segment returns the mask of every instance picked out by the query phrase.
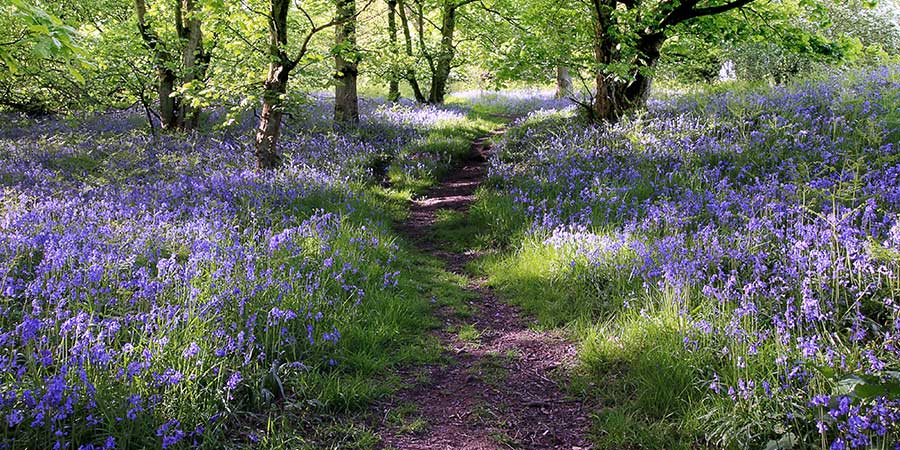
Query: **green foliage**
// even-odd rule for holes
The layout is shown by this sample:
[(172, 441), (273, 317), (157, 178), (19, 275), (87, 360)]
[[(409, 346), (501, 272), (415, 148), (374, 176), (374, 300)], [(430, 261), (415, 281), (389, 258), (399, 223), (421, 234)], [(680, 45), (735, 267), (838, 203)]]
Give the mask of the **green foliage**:
[(29, 113), (42, 113), (66, 103), (79, 103), (84, 99), (85, 72), (91, 68), (86, 59), (82, 34), (55, 15), (36, 5), (19, 0), (9, 0), (6, 4), (0, 3), (0, 90), (0, 105)]
[(590, 17), (577, 2), (566, 0), (546, 0), (523, 2), (511, 0), (495, 0), (482, 9), (472, 13), (472, 22), (477, 28), (469, 32), (475, 36), (478, 43), (479, 67), (492, 75), (492, 86), (499, 86), (511, 81), (548, 82), (557, 66), (585, 67), (590, 59)]
[[(138, 34), (131, 2), (70, 0), (48, 1), (6, 0), (0, 7), (0, 106), (34, 113), (108, 108), (154, 103), (156, 94), (152, 56)], [(781, 81), (823, 65), (848, 63), (861, 65), (890, 60), (900, 49), (897, 12), (891, 4), (858, 0), (839, 2), (828, 0), (759, 0), (746, 9), (685, 22), (668, 33), (659, 74), (685, 82), (715, 80), (724, 61), (733, 61), (737, 75), (744, 79)], [(552, 80), (556, 66), (571, 67), (577, 89), (586, 87), (594, 72), (591, 13), (583, 3), (566, 0), (493, 0), (469, 4), (458, 10), (458, 25), (451, 80), (478, 87), (494, 87), (520, 82), (543, 84)], [(206, 77), (176, 86), (176, 95), (194, 107), (224, 107), (235, 118), (257, 106), (268, 63), (267, 0), (228, 2), (220, 0), (196, 0), (197, 9), (193, 17), (199, 19), (212, 56)], [(407, 55), (399, 17), (397, 41), (392, 43), (387, 36), (387, 3), (382, 1), (360, 6), (358, 37), (363, 91), (382, 92), (388, 80), (416, 76), (426, 92), (431, 71), (426, 55), (439, 55), (442, 1), (403, 2), (411, 36), (412, 55)], [(333, 85), (332, 58), (336, 51), (331, 33), (319, 33), (311, 39), (309, 51), (292, 77), (290, 95), (305, 91), (328, 89)], [(609, 31), (623, 43), (619, 61), (602, 68), (619, 79), (629, 79), (633, 64), (642, 57), (632, 48), (638, 29), (655, 16), (637, 11), (665, 10), (667, 2), (649, 2), (640, 9), (618, 8), (614, 14), (619, 25)], [(296, 53), (312, 23), (321, 24), (333, 19), (333, 5), (328, 0), (292, 5), (289, 14), (287, 55)], [(170, 53), (180, 54), (182, 43), (176, 38), (172, 2), (148, 1), (147, 21)], [(412, 96), (405, 82), (400, 82), (405, 96)], [(417, 36), (421, 10), (422, 37)]]
[(13, 41), (0, 45), (0, 58), (9, 72), (16, 73), (20, 72), (20, 62), (16, 60), (8, 46), (21, 45), (28, 47), (29, 57), (39, 59), (58, 57), (65, 59), (74, 57), (81, 53), (81, 48), (78, 42), (78, 34), (75, 29), (67, 25), (57, 17), (36, 6), (26, 3), (22, 0), (10, 0), (11, 6), (6, 6), (6, 12), (21, 29), (14, 31), (20, 35)]
[(853, 0), (848, 2), (797, 0), (780, 0), (753, 3), (742, 11), (703, 18), (685, 25), (666, 44), (661, 70), (664, 76), (686, 82), (716, 80), (724, 63), (733, 63), (734, 75), (739, 79), (753, 81), (766, 80), (779, 83), (828, 65), (869, 65), (888, 62), (897, 54), (900, 28), (897, 24), (899, 10), (887, 1), (878, 5), (862, 0)]

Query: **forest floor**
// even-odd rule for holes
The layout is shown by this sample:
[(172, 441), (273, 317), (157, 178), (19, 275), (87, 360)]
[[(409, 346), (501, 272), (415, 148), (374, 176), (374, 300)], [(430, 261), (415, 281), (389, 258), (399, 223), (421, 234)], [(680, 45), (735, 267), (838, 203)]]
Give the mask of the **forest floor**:
[[(434, 228), (439, 216), (446, 213), (466, 215), (479, 185), (485, 180), (492, 135), (473, 140), (470, 156), (463, 165), (412, 205), (408, 218), (398, 226), (399, 231), (424, 252), (443, 262), (447, 270), (465, 280), (468, 299), (462, 309), (441, 305), (434, 309), (441, 326), (432, 333), (440, 341), (443, 354), (439, 363), (403, 369), (401, 373), (405, 388), (376, 406), (374, 424), (384, 448), (415, 449), (471, 449), (528, 448), (580, 449), (589, 447), (587, 432), (590, 422), (583, 402), (566, 395), (564, 387), (568, 371), (575, 365), (576, 351), (574, 344), (559, 333), (533, 330), (530, 321), (516, 308), (497, 299), (483, 277), (472, 275), (466, 268), (480, 254), (476, 251), (449, 251), (434, 240)], [(502, 128), (493, 135), (503, 134)]]

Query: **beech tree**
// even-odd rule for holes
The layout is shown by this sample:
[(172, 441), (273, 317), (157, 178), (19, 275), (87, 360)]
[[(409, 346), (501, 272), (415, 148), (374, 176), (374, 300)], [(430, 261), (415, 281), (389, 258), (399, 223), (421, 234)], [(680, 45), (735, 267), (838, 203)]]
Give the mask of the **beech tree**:
[(436, 104), (442, 104), (446, 94), (451, 71), (451, 65), (455, 55), (454, 35), (456, 28), (458, 10), (475, 0), (445, 0), (441, 6), (440, 46), (437, 55), (425, 54), (431, 68), (431, 85), (429, 99), (429, 103)]
[[(333, 87), (335, 95), (334, 123), (351, 125), (359, 121), (357, 83), (363, 70), (373, 82), (387, 86), (389, 100), (399, 99), (401, 84), (409, 83), (413, 98), (422, 103), (443, 103), (454, 71), (485, 74), (496, 87), (507, 81), (557, 85), (557, 94), (578, 100), (593, 121), (614, 121), (645, 104), (653, 78), (663, 76), (686, 78), (688, 70), (705, 74), (690, 81), (715, 79), (723, 58), (773, 72), (768, 47), (787, 53), (817, 57), (811, 61), (826, 64), (896, 55), (899, 41), (893, 13), (863, 10), (869, 0), (855, 0), (841, 5), (825, 0), (365, 0), (365, 5), (352, 0), (130, 0), (5, 0), (0, 13), (0, 109), (39, 114), (70, 110), (124, 108), (141, 105), (153, 125), (155, 111), (166, 130), (196, 129), (202, 108), (217, 106), (227, 110), (225, 126), (239, 122), (251, 108), (258, 114), (254, 150), (257, 168), (267, 169), (279, 166), (277, 145), (291, 96)], [(381, 6), (358, 19), (373, 1)], [(785, 80), (795, 69), (766, 79)], [(360, 59), (365, 48), (372, 57)], [(335, 26), (334, 35), (322, 31)]]
[(145, 44), (152, 54), (157, 73), (157, 92), (159, 104), (159, 117), (163, 129), (190, 131), (198, 126), (200, 114), (200, 108), (194, 105), (182, 95), (183, 90), (194, 83), (203, 81), (210, 62), (210, 52), (204, 45), (199, 9), (195, 0), (175, 0), (171, 3), (172, 9), (172, 21), (175, 31), (175, 42), (168, 42), (160, 36), (163, 35), (151, 26), (148, 17), (148, 5), (146, 0), (135, 0), (135, 7), (138, 30)]
[[(392, 45), (398, 42), (397, 30), (399, 17), (399, 28), (403, 35), (403, 48), (405, 55), (403, 67), (396, 71), (396, 78), (407, 80), (416, 100), (421, 103), (442, 104), (444, 100), (457, 52), (456, 32), (460, 10), (465, 6), (478, 0), (439, 0), (435, 3), (424, 0), (389, 0), (388, 5), (388, 34)], [(399, 97), (399, 85), (394, 84), (394, 74), (389, 81), (389, 98)], [(416, 68), (423, 69), (424, 82), (420, 83)]]
[(572, 78), (568, 67), (561, 65), (556, 67), (556, 88), (555, 97), (560, 98), (564, 98), (569, 97), (572, 93)]
[[(321, 15), (307, 10), (302, 3), (289, 0), (268, 0), (267, 5), (269, 10), (264, 13), (268, 27), (268, 45), (265, 51), (269, 64), (262, 91), (262, 108), (256, 133), (255, 152), (258, 170), (274, 169), (280, 166), (281, 158), (276, 147), (280, 137), (285, 105), (285, 99), (291, 74), (309, 55), (313, 38), (321, 32), (332, 27), (341, 26), (336, 32), (339, 43), (334, 50), (336, 55), (336, 65), (343, 69), (342, 74), (352, 74), (352, 88), (348, 85), (341, 89), (347, 88), (343, 101), (353, 97), (353, 105), (342, 105), (340, 113), (342, 118), (358, 121), (358, 110), (355, 105), (356, 91), (356, 59), (346, 59), (345, 42), (356, 54), (355, 43), (355, 23), (357, 15), (367, 8), (371, 1), (366, 3), (361, 9), (356, 10), (354, 0), (336, 0), (338, 14), (330, 20), (316, 19)], [(289, 14), (293, 4), (300, 13), (306, 26), (300, 31), (299, 48), (291, 52), (289, 43)], [(339, 113), (336, 106), (336, 119)]]
[[(397, 9), (397, 0), (387, 0), (388, 14), (388, 33), (390, 46), (390, 50), (392, 51), (398, 48)], [(389, 83), (388, 100), (392, 101), (396, 101), (400, 99), (399, 83), (395, 68), (392, 68), (389, 74)]]
[(359, 115), (357, 85), (358, 75), (359, 53), (356, 43), (356, 0), (336, 0), (335, 51), (335, 89), (334, 122), (339, 125), (351, 125), (359, 123)]
[(281, 159), (277, 151), (277, 144), (280, 137), (284, 108), (284, 97), (286, 93), (291, 72), (309, 52), (309, 43), (316, 34), (335, 25), (335, 20), (318, 25), (308, 13), (303, 11), (309, 26), (302, 39), (302, 43), (298, 51), (293, 55), (288, 54), (288, 14), (291, 4), (291, 0), (270, 0), (267, 18), (269, 37), (268, 54), (270, 61), (267, 75), (263, 84), (262, 109), (257, 130), (255, 155), (258, 170), (274, 169), (280, 165)]
[[(413, 49), (413, 42), (407, 10), (407, 3), (403, 0), (397, 0), (398, 11), (404, 36), (404, 46), (407, 57), (411, 60), (415, 60), (416, 56)], [(409, 84), (416, 101), (424, 104), (427, 100), (418, 82), (414, 68), (408, 66), (404, 72), (404, 77)], [(420, 44), (425, 40), (422, 36), (423, 31), (422, 20), (419, 19), (417, 29), (419, 30)], [(421, 4), (418, 4), (420, 13), (418, 17), (422, 19)]]
[(655, 2), (647, 2), (640, 0), (589, 0), (593, 26), (592, 41), (595, 69), (595, 89), (591, 103), (587, 109), (590, 120), (616, 122), (624, 115), (644, 105), (650, 92), (654, 69), (661, 57), (661, 50), (671, 29), (692, 19), (724, 13), (748, 5), (756, 0), (733, 0), (724, 2), (712, 0), (663, 0)]
[[(431, 54), (423, 43), (422, 47), (423, 53), (431, 72), (431, 84), (428, 98), (428, 102), (434, 104), (442, 104), (446, 95), (453, 62), (456, 51), (454, 36), (456, 31), (457, 17), (460, 8), (477, 0), (443, 0), (440, 4), (440, 44), (436, 54)], [(425, 21), (422, 8), (420, 8), (419, 35), (424, 40), (423, 22)]]

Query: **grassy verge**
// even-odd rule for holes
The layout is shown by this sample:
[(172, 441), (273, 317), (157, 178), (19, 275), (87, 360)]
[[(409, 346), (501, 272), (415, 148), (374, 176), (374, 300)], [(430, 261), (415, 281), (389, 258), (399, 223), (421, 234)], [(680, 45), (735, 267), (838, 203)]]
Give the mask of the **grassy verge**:
[(586, 267), (572, 266), (570, 257), (544, 244), (540, 237), (527, 233), (525, 217), (513, 210), (509, 199), (486, 187), (480, 191), (469, 216), (448, 212), (440, 215), (434, 237), (447, 250), (477, 249), (486, 255), (472, 263), (470, 271), (488, 277), (488, 283), (505, 301), (518, 306), (537, 319), (538, 328), (563, 331), (578, 343), (581, 363), (568, 382), (570, 392), (590, 399), (591, 404), (599, 405), (591, 433), (599, 449), (645, 448), (689, 449), (702, 444), (697, 437), (699, 428), (693, 425), (702, 419), (703, 410), (694, 395), (696, 380), (706, 375), (701, 371), (705, 363), (700, 356), (681, 350), (684, 322), (671, 304), (654, 299), (635, 299), (648, 307), (641, 312), (623, 307), (619, 293), (639, 291), (640, 285), (624, 274), (610, 271), (603, 275), (592, 273)]
[(704, 363), (696, 355), (672, 350), (682, 348), (682, 320), (670, 304), (653, 299), (633, 299), (649, 306), (640, 313), (623, 306), (621, 292), (640, 292), (640, 283), (623, 274), (612, 270), (599, 273), (590, 268), (570, 264), (572, 256), (545, 244), (541, 235), (530, 232), (526, 215), (513, 207), (512, 199), (495, 191), (493, 181), (489, 180), (477, 194), (477, 199), (466, 216), (451, 210), (439, 211), (433, 237), (447, 251), (479, 250), (485, 255), (470, 265), (471, 272), (488, 276), (488, 282), (506, 302), (517, 305), (536, 318), (538, 327), (564, 331), (579, 343), (580, 365), (569, 381), (571, 393), (589, 397), (593, 404), (602, 405), (594, 418), (593, 437), (599, 448), (615, 449), (628, 448), (692, 448), (701, 444), (697, 439), (698, 428), (693, 425), (702, 419), (694, 384)]
[[(247, 413), (240, 422), (244, 424), (238, 434), (248, 447), (272, 449), (305, 448), (375, 448), (379, 440), (368, 424), (374, 422), (368, 415), (368, 407), (375, 401), (403, 387), (403, 381), (396, 374), (396, 368), (440, 362), (441, 347), (428, 331), (440, 326), (432, 313), (433, 308), (449, 307), (461, 315), (466, 315), (465, 280), (444, 270), (442, 263), (418, 251), (389, 233), (400, 245), (396, 256), (402, 275), (391, 295), (369, 299), (362, 314), (349, 317), (337, 327), (345, 331), (333, 352), (340, 365), (312, 370), (293, 380), (285, 381), (285, 387), (297, 401), (287, 401), (264, 414)], [(403, 220), (412, 197), (422, 194), (468, 157), (472, 141), (503, 124), (505, 119), (488, 114), (471, 113), (465, 120), (438, 124), (421, 142), (403, 149), (391, 162), (387, 172), (389, 186), (372, 184), (355, 188), (371, 199), (380, 210), (377, 214), (396, 222)], [(392, 420), (402, 420), (406, 412), (397, 410)], [(415, 431), (425, 425), (413, 421), (411, 426)]]
[(390, 295), (371, 299), (366, 305), (364, 315), (347, 321), (339, 327), (344, 333), (333, 353), (340, 364), (313, 368), (301, 376), (284, 380), (284, 387), (289, 392), (284, 402), (262, 413), (244, 413), (239, 416), (241, 427), (237, 432), (240, 446), (269, 449), (374, 448), (379, 440), (369, 427), (368, 408), (374, 401), (403, 387), (402, 381), (395, 372), (395, 368), (440, 362), (441, 345), (427, 331), (440, 326), (431, 313), (432, 308), (446, 306), (453, 308), (465, 301), (464, 281), (447, 272), (433, 259), (404, 246), (398, 253), (402, 273), (397, 288)]
[[(397, 368), (439, 362), (440, 347), (427, 331), (442, 325), (433, 320), (432, 308), (449, 307), (465, 315), (465, 282), (397, 237), (392, 225), (406, 217), (410, 198), (423, 192), (469, 153), (471, 140), (498, 126), (494, 119), (466, 113), (464, 109), (379, 105), (357, 131), (312, 128), (285, 136), (281, 146), (286, 165), (279, 171), (262, 174), (245, 170), (251, 162), (240, 139), (214, 134), (145, 136), (141, 129), (108, 130), (88, 123), (70, 128), (52, 121), (14, 130), (16, 138), (1, 137), (2, 183), (0, 257), (3, 351), (15, 356), (0, 371), (4, 393), (0, 448), (371, 448), (377, 441), (365, 415), (374, 401), (402, 387)], [(385, 188), (379, 169), (387, 169), (393, 183)]]
[[(894, 330), (900, 322), (895, 304), (900, 230), (892, 197), (896, 183), (884, 174), (895, 170), (894, 131), (888, 125), (873, 133), (871, 123), (893, 124), (897, 101), (894, 70), (875, 70), (847, 80), (837, 77), (767, 90), (733, 91), (675, 98), (649, 109), (645, 116), (611, 127), (580, 127), (563, 113), (540, 113), (508, 132), (493, 171), (499, 178), (482, 190), (470, 216), (444, 212), (436, 235), (450, 249), (479, 248), (488, 255), (473, 265), (505, 299), (534, 315), (542, 327), (566, 329), (579, 346), (580, 366), (570, 385), (597, 405), (592, 433), (596, 448), (887, 448), (898, 440), (897, 420), (900, 403)], [(815, 146), (785, 137), (788, 128), (814, 138)], [(877, 113), (858, 106), (878, 103)]]
[(403, 149), (394, 159), (387, 170), (387, 177), (394, 194), (413, 196), (423, 193), (444, 177), (449, 170), (462, 164), (469, 156), (472, 141), (503, 125), (506, 121), (501, 117), (471, 111), (465, 120), (440, 123), (431, 130), (423, 141)]

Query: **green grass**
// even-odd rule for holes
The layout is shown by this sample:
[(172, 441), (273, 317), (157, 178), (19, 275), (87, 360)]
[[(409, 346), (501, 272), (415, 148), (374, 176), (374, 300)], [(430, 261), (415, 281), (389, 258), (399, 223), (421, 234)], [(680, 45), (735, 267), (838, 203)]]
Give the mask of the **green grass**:
[(600, 325), (580, 327), (577, 331), (581, 343), (579, 355), (582, 363), (579, 384), (593, 383), (585, 389), (607, 407), (598, 414), (592, 430), (599, 448), (691, 448), (685, 444), (697, 430), (692, 427), (692, 418), (698, 414), (696, 408), (699, 392), (695, 383), (705, 365), (699, 356), (683, 350), (680, 319), (676, 309), (666, 305), (640, 314), (630, 310)]
[(453, 252), (478, 251), (492, 251), (508, 247), (512, 243), (524, 239), (526, 223), (524, 216), (519, 212), (513, 210), (511, 200), (494, 192), (490, 188), (482, 187), (476, 193), (477, 199), (466, 214), (451, 210), (437, 210), (437, 219), (432, 230), (431, 238), (445, 250)]
[[(377, 422), (367, 412), (372, 403), (403, 388), (405, 383), (396, 369), (442, 363), (441, 342), (428, 332), (441, 326), (434, 313), (435, 308), (448, 308), (458, 317), (465, 318), (473, 314), (468, 302), (474, 295), (466, 290), (467, 278), (447, 272), (442, 262), (417, 250), (387, 232), (400, 246), (397, 256), (401, 276), (397, 288), (385, 293), (370, 293), (361, 309), (340, 316), (341, 339), (329, 351), (329, 356), (339, 363), (335, 365), (316, 363), (297, 373), (282, 375), (279, 380), (285, 393), (284, 399), (265, 405), (266, 400), (257, 393), (248, 392), (249, 402), (245, 412), (236, 412), (227, 432), (229, 447), (275, 449), (351, 448), (366, 449), (378, 447), (379, 439), (368, 424)], [(472, 140), (501, 125), (502, 121), (496, 118), (475, 117), (462, 121), (443, 124), (432, 130), (422, 143), (402, 150), (390, 164), (395, 167), (426, 154), (435, 161), (426, 171), (405, 172), (389, 167), (390, 187), (374, 184), (349, 186), (351, 191), (362, 192), (366, 199), (352, 220), (363, 220), (367, 217), (380, 217), (388, 223), (401, 221), (406, 217), (411, 197), (423, 193), (468, 156)], [(387, 421), (404, 433), (421, 433), (427, 430), (427, 423), (415, 414), (414, 405), (409, 405), (391, 412)], [(479, 335), (475, 327), (464, 327), (459, 330), (461, 340), (477, 341)], [(319, 205), (326, 208), (330, 198), (304, 200), (303, 210)], [(220, 447), (224, 444), (210, 442), (209, 446)], [(77, 165), (83, 161), (64, 162)]]
[(428, 430), (428, 423), (418, 412), (417, 405), (407, 403), (399, 406), (391, 410), (387, 415), (387, 423), (396, 430), (399, 434), (421, 434)]
[(460, 341), (472, 344), (478, 344), (481, 338), (481, 332), (472, 324), (466, 324), (458, 327), (456, 331), (457, 336)]
[[(544, 236), (527, 231), (528, 221), (512, 207), (512, 201), (494, 190), (500, 180), (491, 180), (479, 193), (469, 215), (441, 211), (434, 235), (443, 248), (455, 251), (462, 249), (480, 249), (486, 254), (470, 266), (470, 270), (486, 277), (501, 299), (517, 306), (536, 318), (540, 327), (566, 332), (578, 345), (579, 364), (567, 381), (569, 391), (594, 407), (591, 437), (596, 449), (667, 449), (744, 448), (751, 443), (762, 443), (758, 448), (775, 448), (797, 438), (790, 430), (792, 420), (782, 402), (761, 396), (745, 402), (733, 402), (724, 395), (709, 395), (713, 380), (721, 380), (721, 385), (736, 386), (739, 380), (778, 380), (777, 343), (760, 345), (751, 362), (738, 363), (722, 349), (734, 342), (720, 336), (698, 337), (697, 348), (687, 345), (684, 338), (698, 335), (687, 317), (708, 318), (716, 329), (728, 329), (729, 314), (711, 314), (715, 306), (696, 288), (687, 288), (677, 293), (671, 288), (647, 289), (626, 268), (635, 266), (633, 252), (626, 247), (591, 264), (571, 250), (545, 244)], [(504, 148), (504, 159), (511, 163), (525, 158), (537, 143), (531, 140), (517, 148)], [(637, 204), (658, 194), (650, 184), (631, 186), (630, 193)], [(697, 188), (703, 181), (689, 173), (672, 183)], [(551, 186), (542, 186), (545, 199), (551, 203), (556, 195)], [(665, 234), (665, 229), (641, 237), (653, 240)], [(741, 167), (755, 155), (747, 154), (734, 167)], [(609, 230), (599, 227), (591, 231), (601, 235)], [(749, 324), (740, 324), (746, 330), (758, 329)], [(554, 124), (534, 123), (529, 126), (550, 126)], [(653, 171), (653, 167), (638, 167), (643, 171)], [(525, 133), (521, 127), (509, 133)], [(696, 162), (703, 167), (716, 163)]]
[[(647, 299), (630, 299), (648, 305), (643, 315), (621, 306), (628, 293), (641, 291), (636, 281), (608, 267), (598, 271), (580, 264), (570, 265), (572, 255), (544, 244), (542, 237), (526, 234), (524, 217), (513, 209), (511, 201), (493, 191), (489, 185), (478, 192), (476, 202), (467, 215), (452, 211), (440, 211), (433, 236), (442, 248), (452, 251), (478, 249), (487, 254), (472, 264), (469, 270), (485, 276), (502, 299), (521, 307), (536, 319), (540, 328), (561, 330), (579, 343), (579, 365), (569, 379), (561, 380), (572, 394), (587, 399), (588, 404), (599, 405), (590, 431), (595, 445), (601, 449), (655, 448), (677, 449), (703, 447), (703, 443), (696, 438), (706, 405), (698, 405), (700, 388), (694, 381), (708, 376), (701, 368), (709, 366), (696, 355), (681, 350), (684, 325), (673, 304)], [(501, 355), (493, 355), (472, 370), (488, 383), (501, 383), (506, 373)], [(501, 432), (497, 442), (505, 443)], [(625, 252), (616, 258), (631, 257)]]
[[(332, 353), (339, 364), (333, 368), (316, 366), (294, 376), (284, 376), (282, 380), (286, 394), (285, 400), (256, 415), (245, 413), (237, 415), (236, 427), (230, 433), (232, 444), (256, 448), (372, 448), (377, 444), (374, 432), (365, 426), (367, 409), (372, 402), (403, 388), (403, 381), (393, 369), (440, 362), (441, 356), (440, 342), (426, 332), (441, 326), (432, 313), (432, 309), (441, 305), (456, 305), (464, 301), (466, 295), (456, 276), (445, 271), (440, 262), (405, 247), (400, 256), (402, 276), (397, 290), (389, 295), (374, 296), (365, 306), (365, 316), (342, 323), (343, 336)], [(434, 303), (429, 299), (441, 299)], [(255, 443), (250, 436), (261, 442)]]
[[(479, 248), (492, 251), (474, 263), (470, 270), (488, 276), (488, 282), (504, 300), (521, 307), (537, 319), (539, 328), (561, 330), (579, 342), (580, 365), (568, 380), (562, 380), (572, 394), (587, 398), (590, 404), (603, 405), (595, 415), (591, 433), (598, 449), (636, 448), (692, 448), (698, 428), (694, 427), (702, 410), (695, 401), (698, 390), (694, 380), (707, 376), (701, 369), (706, 364), (687, 352), (672, 351), (683, 348), (680, 317), (670, 304), (663, 303), (640, 314), (622, 308), (622, 293), (639, 291), (639, 286), (625, 275), (611, 270), (596, 272), (585, 267), (569, 265), (572, 256), (544, 244), (539, 236), (525, 236), (521, 222), (510, 219), (517, 216), (505, 200), (489, 190), (481, 190), (470, 215), (464, 216), (454, 212), (440, 213), (435, 235), (443, 247), (450, 249)], [(488, 382), (501, 382), (504, 375), (502, 361), (495, 356), (475, 369)], [(632, 299), (651, 305), (649, 299)]]
[(451, 121), (439, 124), (429, 132), (425, 140), (403, 149), (394, 159), (388, 167), (387, 176), (393, 190), (412, 196), (424, 193), (446, 175), (450, 170), (461, 165), (470, 155), (472, 141), (506, 124), (508, 120), (502, 117), (480, 114), (470, 114), (464, 121)]
[[(283, 382), (288, 397), (279, 408), (270, 408), (267, 414), (245, 416), (231, 433), (238, 446), (272, 449), (303, 448), (375, 448), (380, 440), (366, 424), (373, 422), (366, 409), (373, 402), (403, 388), (403, 381), (394, 369), (442, 362), (440, 342), (427, 332), (440, 326), (433, 312), (435, 308), (448, 308), (458, 317), (464, 319), (471, 316), (473, 309), (467, 304), (474, 294), (466, 291), (467, 278), (447, 272), (442, 263), (400, 241), (401, 248), (398, 255), (402, 275), (397, 289), (389, 295), (378, 295), (366, 301), (365, 315), (348, 315), (347, 321), (338, 325), (344, 334), (332, 354), (341, 363), (333, 368), (315, 368)], [(379, 211), (361, 211), (360, 216), (382, 216), (392, 223), (405, 219), (410, 199), (425, 192), (468, 157), (471, 141), (504, 124), (505, 119), (487, 115), (474, 115), (465, 121), (444, 124), (432, 130), (423, 142), (402, 150), (388, 166), (389, 187), (374, 184), (352, 188), (364, 192)], [(428, 423), (416, 414), (415, 405), (406, 405), (390, 412), (387, 422), (403, 433), (421, 433), (427, 430)], [(468, 342), (477, 342), (481, 335), (473, 325), (459, 327), (459, 339)], [(432, 163), (423, 171), (398, 170), (401, 165), (429, 158)], [(485, 369), (492, 377), (496, 371), (492, 366)]]

